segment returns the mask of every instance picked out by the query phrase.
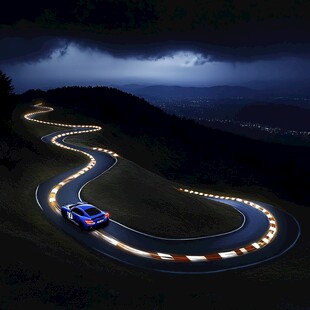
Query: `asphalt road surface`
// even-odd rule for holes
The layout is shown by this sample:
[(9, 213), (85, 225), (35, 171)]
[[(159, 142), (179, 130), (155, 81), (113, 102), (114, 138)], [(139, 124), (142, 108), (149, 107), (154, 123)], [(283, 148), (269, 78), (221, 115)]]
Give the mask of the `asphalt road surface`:
[[(80, 193), (82, 189), (87, 183), (103, 174), (108, 170), (113, 168), (119, 159), (118, 155), (111, 151), (98, 148), (90, 148), (67, 143), (66, 138), (71, 135), (100, 130), (98, 126), (90, 126), (59, 124), (69, 128), (62, 131), (52, 133), (42, 138), (45, 143), (51, 143), (68, 151), (81, 152), (86, 158), (86, 164), (58, 175), (38, 185), (35, 195), (39, 206), (49, 220), (66, 233), (86, 246), (105, 255), (122, 262), (139, 267), (165, 272), (186, 273), (211, 273), (250, 266), (278, 258), (290, 249), (297, 241), (300, 235), (300, 226), (294, 217), (284, 211), (262, 202), (243, 200), (235, 197), (215, 196), (211, 194), (196, 192), (186, 189), (179, 189), (186, 195), (199, 195), (211, 200), (215, 200), (229, 205), (237, 210), (243, 215), (244, 221), (238, 229), (223, 234), (196, 238), (171, 239), (152, 236), (136, 231), (117, 222), (112, 219), (106, 227), (94, 231), (84, 232), (60, 215), (60, 206), (81, 200)], [(38, 114), (52, 111), (52, 109), (38, 104), (33, 112), (25, 115), (26, 120), (48, 124), (57, 124), (38, 120)]]

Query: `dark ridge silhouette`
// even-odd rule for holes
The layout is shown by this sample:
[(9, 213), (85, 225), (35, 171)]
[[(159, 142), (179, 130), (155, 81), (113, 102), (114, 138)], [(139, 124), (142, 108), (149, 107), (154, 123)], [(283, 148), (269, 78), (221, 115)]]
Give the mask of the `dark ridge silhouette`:
[(142, 87), (137, 87), (134, 85), (126, 85), (119, 88), (135, 95), (145, 97), (159, 98), (188, 99), (204, 98), (215, 99), (219, 99), (235, 97), (255, 98), (262, 94), (261, 92), (246, 87), (238, 86), (227, 86), (227, 85), (207, 87), (192, 87), (172, 86), (158, 85)]
[(290, 105), (280, 104), (270, 104), (262, 103), (258, 104), (245, 105), (241, 108), (237, 115), (236, 119), (240, 121), (249, 121), (255, 123), (260, 123), (266, 125), (292, 130), (301, 130), (310, 131), (310, 110), (305, 108), (298, 107)]
[[(253, 185), (266, 187), (283, 198), (303, 204), (309, 205), (310, 201), (309, 191), (310, 181), (310, 149), (302, 146), (290, 146), (259, 141), (204, 127), (191, 120), (178, 118), (167, 114), (158, 108), (151, 105), (143, 99), (134, 96), (113, 88), (103, 87), (65, 87), (46, 91), (36, 90), (30, 90), (20, 96), (20, 100), (28, 103), (37, 98), (42, 98), (53, 105), (71, 109), (76, 113), (86, 115), (113, 126), (134, 141), (151, 149), (158, 154), (165, 154), (165, 165), (158, 164), (155, 172), (163, 175), (170, 179), (191, 185), (206, 186), (212, 184), (225, 184), (229, 187), (234, 186)], [(139, 153), (135, 154), (124, 148), (120, 150), (123, 156), (140, 164), (144, 155)], [(143, 158), (143, 163), (149, 159)]]

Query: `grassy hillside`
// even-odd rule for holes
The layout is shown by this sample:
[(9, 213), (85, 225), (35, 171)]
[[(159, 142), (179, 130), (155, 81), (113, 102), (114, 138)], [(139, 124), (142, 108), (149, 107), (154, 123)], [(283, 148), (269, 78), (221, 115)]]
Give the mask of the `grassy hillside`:
[[(101, 209), (108, 210), (112, 215), (113, 219), (125, 225), (143, 232), (163, 237), (171, 237), (176, 238), (201, 236), (226, 232), (240, 227), (243, 221), (241, 214), (227, 205), (182, 193), (176, 190), (183, 185), (168, 180), (144, 169), (138, 165), (121, 157), (115, 167), (96, 180), (92, 181), (91, 186), (87, 185), (82, 191), (83, 199), (98, 205)], [(57, 121), (57, 114), (66, 114), (71, 123), (96, 123), (104, 127), (104, 135), (108, 141), (110, 136), (105, 134), (109, 128), (93, 120), (79, 119), (69, 115), (70, 111), (56, 109), (55, 113), (44, 116)], [(101, 145), (105, 141), (100, 141), (101, 132), (96, 134), (86, 134), (82, 136), (70, 137), (68, 141), (91, 145)], [(60, 128), (24, 122), (26, 127), (30, 127), (37, 137), (37, 142), (40, 143), (40, 137), (48, 132), (62, 129)], [(66, 152), (56, 149), (58, 156), (52, 158), (52, 162), (66, 158)], [(54, 153), (55, 146), (41, 145), (39, 149), (46, 148)]]
[[(112, 88), (100, 87), (66, 87), (47, 91), (30, 91), (22, 95), (20, 99), (25, 102), (29, 102), (34, 99), (40, 97), (57, 107), (70, 108), (76, 115), (83, 114), (101, 122), (113, 129), (109, 138), (111, 145), (117, 147), (116, 151), (128, 159), (151, 171), (177, 182), (185, 183), (191, 186), (199, 185), (207, 188), (212, 185), (228, 187), (243, 186), (257, 186), (266, 188), (282, 198), (304, 205), (310, 205), (310, 196), (307, 191), (310, 186), (310, 148), (300, 146), (289, 146), (259, 141), (204, 127), (190, 120), (182, 119), (166, 114), (161, 110), (149, 104), (145, 100)], [(57, 113), (57, 118), (63, 117)]]
[(284, 104), (266, 103), (261, 102), (261, 103), (246, 105), (242, 108), (240, 110), (236, 117), (237, 120), (263, 124), (269, 126), (283, 128), (288, 130), (309, 131), (310, 129), (310, 112), (309, 108), (304, 108), (296, 106)]
[[(309, 285), (309, 263), (310, 245), (308, 228), (309, 208), (281, 200), (266, 188), (249, 184), (245, 186), (229, 186), (223, 183), (213, 184), (189, 183), (198, 189), (206, 189), (215, 193), (222, 192), (251, 199), (261, 200), (287, 210), (297, 217), (302, 227), (302, 235), (297, 245), (284, 256), (272, 261), (249, 268), (211, 275), (175, 275), (151, 272), (125, 265), (117, 262), (85, 248), (73, 239), (64, 234), (49, 223), (35, 201), (34, 192), (37, 185), (41, 182), (56, 174), (82, 163), (84, 159), (79, 156), (42, 143), (38, 137), (58, 128), (52, 128), (23, 121), (20, 116), (29, 107), (28, 103), (19, 106), (15, 111), (11, 133), (0, 139), (2, 154), (6, 154), (7, 161), (1, 162), (1, 202), (0, 207), (2, 218), (0, 233), (2, 248), (0, 268), (1, 309), (17, 310), (27, 307), (46, 309), (155, 309), (159, 310), (197, 308), (203, 305), (209, 309), (248, 309), (250, 304), (252, 309), (308, 309), (310, 305), (308, 295), (300, 288)], [(144, 145), (145, 139), (139, 136), (129, 135), (120, 125), (110, 122), (105, 127), (103, 132), (79, 138), (78, 143), (104, 145), (116, 151), (127, 159), (117, 168), (131, 169), (130, 177), (141, 172), (142, 167), (149, 165), (156, 174), (155, 178), (166, 173), (164, 162), (170, 158), (171, 152), (161, 153), (163, 147), (160, 142), (157, 146), (157, 153), (154, 144)], [(57, 108), (55, 114), (45, 115), (46, 118), (62, 119), (74, 123), (99, 123), (99, 118), (78, 113), (76, 109)], [(91, 183), (83, 190), (82, 195), (93, 197), (93, 193), (101, 190), (106, 180), (102, 177)], [(119, 181), (120, 170), (116, 169), (109, 177), (114, 177), (116, 189)], [(149, 134), (148, 130), (139, 123), (142, 131)], [(165, 184), (175, 184), (173, 178)], [(123, 203), (119, 208), (129, 206)], [(139, 217), (131, 217), (138, 221)]]
[(121, 159), (117, 165), (103, 176), (93, 181), (84, 188), (82, 192), (83, 199), (87, 201), (91, 201), (102, 209), (108, 209), (111, 214), (111, 218), (127, 226), (145, 233), (161, 237), (179, 238), (196, 237), (222, 233), (235, 229), (241, 226), (243, 219), (242, 215), (226, 205), (183, 193), (176, 190), (180, 185), (168, 181), (156, 175), (125, 159)]

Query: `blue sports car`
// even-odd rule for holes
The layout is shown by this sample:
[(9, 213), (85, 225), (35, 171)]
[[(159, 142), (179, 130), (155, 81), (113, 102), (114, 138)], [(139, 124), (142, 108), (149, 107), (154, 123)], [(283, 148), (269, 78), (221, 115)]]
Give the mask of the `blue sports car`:
[(68, 204), (61, 207), (61, 213), (63, 217), (69, 220), (81, 228), (81, 230), (89, 230), (97, 228), (106, 224), (109, 222), (109, 218), (110, 216), (108, 212), (105, 212), (92, 205), (85, 202), (76, 202), (78, 203)]

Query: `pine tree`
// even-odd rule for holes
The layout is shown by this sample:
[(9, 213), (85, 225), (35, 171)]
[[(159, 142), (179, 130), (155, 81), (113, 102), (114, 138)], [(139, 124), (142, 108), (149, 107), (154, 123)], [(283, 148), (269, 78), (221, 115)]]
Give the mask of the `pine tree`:
[(0, 102), (2, 109), (1, 113), (1, 117), (2, 121), (10, 121), (11, 119), (13, 109), (14, 110), (16, 103), (14, 90), (14, 86), (12, 84), (12, 79), (6, 75), (3, 71), (0, 70)]
[[(13, 133), (12, 123), (12, 113), (16, 106), (16, 96), (14, 92), (14, 88), (12, 84), (12, 80), (5, 73), (0, 70), (0, 102), (1, 106), (0, 121), (0, 167), (5, 167), (10, 170), (14, 168), (17, 162), (16, 155), (14, 158), (14, 147), (16, 147), (18, 139), (17, 135)], [(2, 173), (6, 170), (1, 169)]]
[(14, 94), (14, 88), (12, 84), (12, 79), (8, 77), (5, 73), (0, 70), (0, 97), (1, 99), (9, 96)]

